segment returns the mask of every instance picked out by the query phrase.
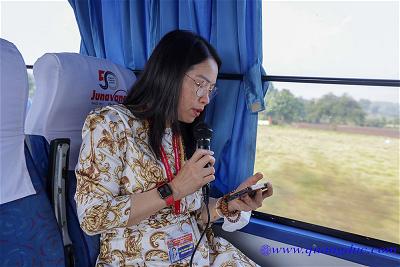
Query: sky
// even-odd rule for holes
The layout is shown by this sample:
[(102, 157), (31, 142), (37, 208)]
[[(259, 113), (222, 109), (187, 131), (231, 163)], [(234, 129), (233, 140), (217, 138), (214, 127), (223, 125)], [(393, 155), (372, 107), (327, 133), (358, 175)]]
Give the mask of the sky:
[(8, 1), (0, 0), (1, 28), (0, 36), (5, 39), (14, 43), (20, 51), (24, 58), (26, 64), (31, 65), (41, 56), (47, 52), (75, 52), (79, 53), (80, 41), (80, 37), (78, 28), (72, 8), (67, 1), (56, 0), (48, 1), (17, 1), (19, 0)]
[[(399, 1), (296, 1), (263, 1), (263, 65), (268, 75), (273, 75), (387, 79), (400, 79), (399, 60)], [(67, 1), (60, 0), (44, 1), (8, 1), (0, 0), (1, 28), (0, 36), (12, 42), (19, 48), (27, 64), (32, 64), (46, 52), (79, 52), (80, 38), (73, 11)], [(358, 100), (362, 98), (377, 101), (399, 102), (399, 88), (381, 87), (279, 83), (275, 82), (274, 86), (279, 89), (288, 89), (296, 95), (307, 99), (316, 98), (330, 92), (339, 95), (346, 93)]]
[[(381, 79), (400, 79), (399, 60), (399, 1), (384, 2), (378, 1), (263, 1), (263, 65), (268, 75), (277, 75), (323, 77), (362, 78)], [(399, 103), (399, 88), (386, 87), (308, 84), (274, 82), (274, 87), (278, 89), (289, 89), (294, 95), (309, 99), (316, 98), (331, 92), (337, 95), (348, 94), (357, 100), (364, 98), (374, 101), (385, 101)]]

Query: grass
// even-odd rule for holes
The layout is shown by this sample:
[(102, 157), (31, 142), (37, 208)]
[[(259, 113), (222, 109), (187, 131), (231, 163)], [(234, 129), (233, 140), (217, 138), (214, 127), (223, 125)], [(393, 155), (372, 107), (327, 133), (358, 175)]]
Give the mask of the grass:
[(399, 139), (312, 129), (300, 129), (288, 126), (268, 126), (260, 125), (258, 129), (255, 171), (262, 171), (267, 180), (271, 181), (274, 188), (274, 195), (270, 198), (265, 200), (263, 206), (258, 210), (264, 212), (371, 237), (399, 244), (400, 240), (400, 231), (399, 204), (400, 200), (399, 171)]

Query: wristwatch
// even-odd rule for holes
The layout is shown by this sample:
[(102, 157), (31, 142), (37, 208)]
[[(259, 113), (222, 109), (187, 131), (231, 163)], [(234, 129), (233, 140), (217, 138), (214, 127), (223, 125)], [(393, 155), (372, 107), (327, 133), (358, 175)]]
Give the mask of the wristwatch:
[(157, 190), (161, 198), (166, 201), (167, 206), (171, 206), (174, 205), (174, 201), (173, 194), (172, 190), (169, 184), (168, 183), (164, 183), (157, 187)]

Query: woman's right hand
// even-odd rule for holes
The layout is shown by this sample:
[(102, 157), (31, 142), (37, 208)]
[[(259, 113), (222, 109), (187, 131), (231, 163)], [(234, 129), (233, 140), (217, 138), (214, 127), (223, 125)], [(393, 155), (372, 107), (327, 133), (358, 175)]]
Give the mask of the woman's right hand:
[[(214, 180), (215, 178), (215, 171), (214, 167), (215, 159), (212, 155), (214, 154), (212, 151), (203, 149), (197, 149), (191, 158), (184, 164), (179, 172), (175, 177), (170, 183), (173, 193), (174, 199), (180, 199), (195, 192), (204, 185)], [(210, 167), (204, 167), (209, 163), (210, 163)]]

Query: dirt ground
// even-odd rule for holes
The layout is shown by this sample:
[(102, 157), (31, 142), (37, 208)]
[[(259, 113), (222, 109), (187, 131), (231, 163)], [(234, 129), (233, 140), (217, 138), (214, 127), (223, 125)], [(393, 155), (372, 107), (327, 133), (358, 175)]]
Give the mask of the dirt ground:
[(399, 128), (388, 128), (366, 127), (362, 127), (342, 125), (337, 125), (319, 124), (297, 123), (292, 125), (298, 128), (309, 128), (325, 130), (331, 130), (341, 132), (361, 134), (379, 136), (383, 136), (393, 138), (400, 138), (400, 133)]

